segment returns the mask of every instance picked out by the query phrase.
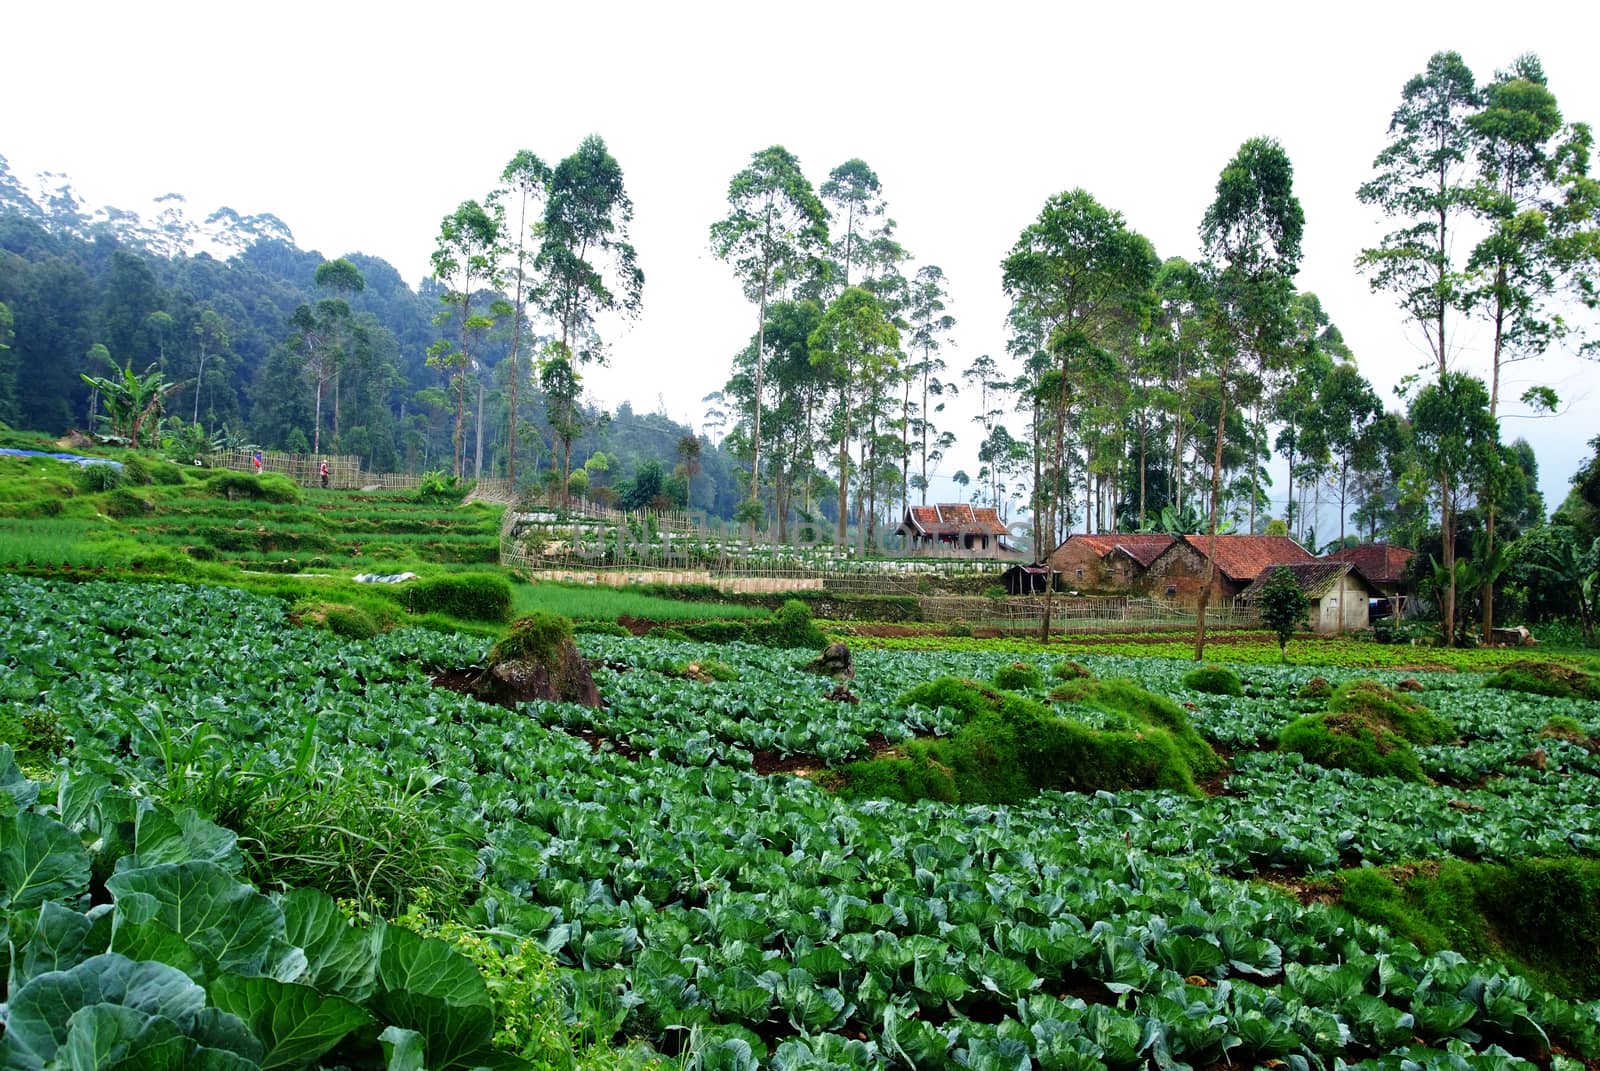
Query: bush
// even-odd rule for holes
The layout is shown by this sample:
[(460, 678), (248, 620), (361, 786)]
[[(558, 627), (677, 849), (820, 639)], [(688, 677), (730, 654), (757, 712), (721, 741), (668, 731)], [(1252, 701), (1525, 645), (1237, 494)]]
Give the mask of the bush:
[(128, 481), (123, 467), (112, 464), (97, 463), (80, 465), (74, 470), (73, 481), (77, 488), (87, 493), (94, 493), (110, 491), (123, 487)]
[(753, 633), (759, 642), (771, 647), (790, 648), (819, 649), (828, 643), (827, 636), (814, 626), (809, 607), (802, 601), (792, 599), (786, 601), (768, 620), (757, 625)]
[(128, 484), (135, 485), (150, 485), (154, 480), (151, 463), (141, 456), (134, 454), (128, 454), (123, 459), (123, 467), (122, 474)]
[(147, 515), (155, 511), (154, 503), (129, 488), (119, 486), (105, 494), (100, 504), (100, 511), (109, 517), (118, 518)]
[(510, 581), (501, 575), (467, 573), (421, 579), (405, 586), (402, 590), (407, 609), (414, 614), (440, 613), (465, 620), (496, 622), (504, 622), (511, 612), (512, 594)]
[(413, 501), (425, 503), (442, 504), (459, 504), (475, 485), (472, 481), (463, 481), (452, 475), (448, 475), (440, 471), (431, 471), (423, 474), (417, 487), (412, 494)]
[(1240, 679), (1231, 669), (1221, 666), (1200, 666), (1186, 674), (1182, 679), (1182, 683), (1190, 689), (1210, 694), (1241, 697), (1245, 694)]
[(1000, 667), (995, 673), (994, 682), (997, 688), (1012, 691), (1025, 691), (1042, 687), (1042, 676), (1037, 667), (1029, 663), (1015, 662)]
[(574, 627), (569, 618), (539, 610), (515, 620), (507, 634), (494, 644), (489, 653), (489, 664), (499, 664), (511, 661), (533, 661), (549, 666), (559, 664), (561, 652), (573, 639)]

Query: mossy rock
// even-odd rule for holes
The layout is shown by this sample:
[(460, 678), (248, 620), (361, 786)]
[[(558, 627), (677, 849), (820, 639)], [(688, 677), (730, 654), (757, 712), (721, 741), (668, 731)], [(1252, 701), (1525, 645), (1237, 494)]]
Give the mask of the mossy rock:
[(1183, 677), (1182, 683), (1190, 689), (1210, 694), (1238, 697), (1244, 696), (1243, 685), (1236, 673), (1224, 666), (1205, 665), (1192, 670)]
[(536, 612), (514, 622), (509, 632), (490, 649), (488, 666), (471, 681), (471, 692), (482, 700), (513, 708), (519, 703), (541, 700), (577, 703), (596, 708), (602, 702), (590, 671), (573, 641), (573, 627), (570, 620), (559, 615)]

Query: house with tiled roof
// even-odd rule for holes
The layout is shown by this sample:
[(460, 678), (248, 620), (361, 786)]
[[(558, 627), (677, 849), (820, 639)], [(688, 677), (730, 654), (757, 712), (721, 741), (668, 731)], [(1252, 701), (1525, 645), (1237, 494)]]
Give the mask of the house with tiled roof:
[[(1318, 559), (1289, 536), (1227, 534), (1215, 536), (1215, 580), (1212, 592), (1213, 598), (1234, 599), (1272, 565), (1314, 562)], [(1152, 562), (1147, 572), (1150, 594), (1190, 602), (1197, 600), (1209, 571), (1213, 544), (1211, 536), (1195, 534), (1180, 536)]]
[(1409, 549), (1380, 543), (1368, 543), (1333, 552), (1325, 556), (1329, 560), (1349, 562), (1382, 596), (1391, 597), (1401, 593), (1407, 569), (1416, 552)]
[(1306, 625), (1317, 634), (1335, 634), (1369, 627), (1369, 603), (1377, 592), (1351, 562), (1325, 559), (1271, 565), (1238, 595), (1242, 601), (1255, 601), (1279, 567), (1289, 570), (1309, 603)]
[(1002, 553), (1010, 551), (1004, 540), (1008, 531), (995, 508), (956, 503), (908, 507), (896, 533), (908, 538), (912, 550), (932, 553), (949, 552)]
[(1172, 535), (1143, 533), (1072, 534), (1050, 554), (1049, 563), (1067, 588), (1088, 592), (1142, 592), (1148, 570), (1155, 560), (1177, 540)]

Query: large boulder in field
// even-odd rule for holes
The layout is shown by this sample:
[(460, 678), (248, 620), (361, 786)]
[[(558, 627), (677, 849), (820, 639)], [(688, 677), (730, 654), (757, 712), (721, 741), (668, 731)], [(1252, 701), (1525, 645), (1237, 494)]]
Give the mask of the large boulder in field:
[(491, 648), (487, 667), (470, 681), (470, 690), (478, 699), (506, 706), (536, 700), (571, 702), (593, 707), (601, 706), (601, 699), (588, 667), (574, 644), (571, 621), (553, 614), (536, 613), (513, 623), (510, 633)]

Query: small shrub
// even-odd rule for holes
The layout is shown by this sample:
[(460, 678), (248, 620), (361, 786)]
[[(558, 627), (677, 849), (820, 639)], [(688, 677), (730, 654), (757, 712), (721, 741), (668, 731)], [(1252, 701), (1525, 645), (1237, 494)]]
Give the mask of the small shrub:
[(730, 681), (738, 679), (738, 672), (734, 667), (722, 661), (713, 659), (703, 659), (685, 663), (677, 667), (677, 675), (687, 679), (703, 682), (718, 681)]
[(73, 481), (78, 490), (88, 493), (108, 492), (122, 487), (129, 481), (122, 466), (111, 464), (81, 464), (74, 470)]
[(1042, 676), (1037, 667), (1029, 663), (1015, 662), (1000, 667), (995, 673), (994, 682), (997, 688), (1012, 691), (1025, 691), (1042, 687)]
[(459, 504), (475, 485), (470, 481), (462, 481), (457, 477), (438, 471), (431, 471), (423, 474), (419, 483), (412, 495), (414, 501), (425, 503), (442, 504)]
[(402, 588), (408, 611), (419, 614), (440, 613), (465, 620), (493, 622), (504, 622), (510, 614), (512, 603), (511, 584), (506, 577), (493, 574), (468, 573), (420, 579)]
[(972, 638), (972, 632), (971, 627), (963, 624), (951, 624), (945, 628), (944, 635), (953, 638)]
[(1244, 695), (1243, 686), (1237, 674), (1227, 667), (1205, 665), (1192, 670), (1182, 678), (1182, 683), (1190, 689), (1210, 694), (1240, 697)]
[(126, 483), (139, 486), (149, 485), (154, 482), (152, 464), (144, 458), (134, 454), (129, 454), (124, 457), (122, 473)]
[(827, 644), (828, 639), (814, 624), (809, 607), (799, 599), (789, 599), (767, 621), (759, 624), (754, 631), (755, 638), (765, 645), (778, 648), (819, 649)]

